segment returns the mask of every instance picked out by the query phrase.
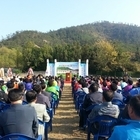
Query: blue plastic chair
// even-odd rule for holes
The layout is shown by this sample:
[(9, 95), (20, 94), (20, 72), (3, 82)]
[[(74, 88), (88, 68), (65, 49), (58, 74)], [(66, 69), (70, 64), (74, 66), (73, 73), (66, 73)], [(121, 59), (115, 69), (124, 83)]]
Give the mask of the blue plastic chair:
[(28, 104), (28, 102), (23, 100), (22, 103), (22, 105), (24, 105)]
[(0, 101), (0, 112), (3, 112), (3, 107), (7, 104), (4, 102)]
[(87, 125), (87, 120), (88, 116), (92, 110), (96, 105), (99, 105), (97, 104), (92, 104), (94, 105), (90, 105), (88, 108), (84, 109), (84, 113), (85, 111), (84, 116), (84, 127), (88, 126)]
[[(90, 140), (90, 134), (92, 133), (94, 136), (93, 140), (98, 140), (100, 136), (101, 137), (106, 138), (110, 137), (111, 134), (114, 126), (117, 124), (118, 119), (114, 118), (110, 116), (104, 115), (100, 116), (96, 116), (95, 118), (91, 119), (87, 119), (88, 126), (87, 135), (87, 140)], [(93, 130), (92, 132), (93, 128), (92, 127), (94, 123), (98, 123), (99, 124), (98, 128), (98, 132), (97, 134), (93, 134)]]
[(3, 136), (5, 137), (0, 138), (0, 140), (37, 140), (39, 139), (32, 138), (23, 134), (17, 133), (12, 133), (14, 134), (10, 134)]
[(48, 140), (48, 122), (44, 122), (38, 119), (40, 125), (43, 125), (44, 127), (45, 136), (45, 140)]
[(84, 91), (83, 93), (79, 94), (76, 99), (75, 104), (75, 108), (77, 111), (81, 108), (80, 107), (84, 100), (85, 95)]
[(49, 122), (45, 122), (45, 140), (48, 140), (48, 132)]
[(51, 92), (51, 97), (54, 99), (55, 103), (55, 108), (58, 108), (59, 100), (58, 95), (54, 94), (56, 93)]
[(74, 94), (74, 102), (76, 102), (76, 98), (80, 95), (85, 95), (86, 93), (82, 91), (76, 91)]
[(118, 105), (119, 109), (122, 110), (125, 108), (125, 103), (122, 101), (117, 99), (113, 99), (112, 102), (112, 104)]
[(44, 125), (47, 125), (45, 127), (49, 128), (50, 126), (50, 131), (52, 131), (52, 123), (53, 115), (53, 111), (50, 107), (50, 109), (47, 109), (47, 111), (50, 117), (50, 121)]
[(0, 112), (3, 112), (10, 108), (11, 104), (3, 103), (1, 103), (0, 108)]
[(53, 111), (53, 114), (55, 114), (55, 108), (56, 110), (55, 105), (56, 107), (55, 103), (55, 100), (52, 96), (51, 107)]

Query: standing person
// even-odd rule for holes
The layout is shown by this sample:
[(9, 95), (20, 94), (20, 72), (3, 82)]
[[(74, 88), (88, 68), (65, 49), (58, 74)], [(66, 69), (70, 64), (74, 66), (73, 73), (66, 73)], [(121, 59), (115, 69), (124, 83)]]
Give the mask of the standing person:
[(11, 103), (11, 106), (7, 110), (0, 114), (0, 135), (3, 136), (14, 133), (20, 133), (28, 136), (34, 138), (38, 136), (38, 121), (36, 112), (34, 108), (30, 106), (22, 105), (23, 96), (21, 90), (17, 89), (13, 89), (9, 91), (8, 97)]
[(5, 75), (4, 72), (4, 68), (0, 68), (0, 77), (3, 79)]
[(27, 75), (33, 76), (34, 74), (33, 69), (30, 67), (28, 70)]
[(13, 76), (13, 73), (11, 68), (10, 67), (7, 71), (7, 76), (10, 80)]

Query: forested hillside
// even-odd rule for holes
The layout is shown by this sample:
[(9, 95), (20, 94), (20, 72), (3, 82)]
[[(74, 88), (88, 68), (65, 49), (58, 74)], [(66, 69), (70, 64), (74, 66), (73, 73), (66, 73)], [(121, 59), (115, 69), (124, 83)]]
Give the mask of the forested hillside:
[[(30, 66), (37, 70), (40, 69), (45, 71), (46, 65), (46, 59), (49, 58), (52, 62), (55, 58), (59, 61), (76, 61), (80, 58), (84, 61), (89, 58), (90, 66), (89, 64), (90, 73), (105, 72), (109, 73), (111, 72), (115, 73), (119, 71), (135, 71), (139, 72), (140, 53), (139, 55), (140, 37), (140, 27), (133, 25), (124, 24), (118, 23), (112, 23), (105, 21), (103, 22), (99, 22), (60, 29), (56, 31), (51, 31), (44, 33), (36, 31), (17, 31), (17, 32), (7, 36), (8, 37), (0, 42), (0, 55), (0, 67), (9, 67), (10, 66), (18, 68), (22, 70), (26, 70)], [(4, 64), (3, 60), (7, 60)]]

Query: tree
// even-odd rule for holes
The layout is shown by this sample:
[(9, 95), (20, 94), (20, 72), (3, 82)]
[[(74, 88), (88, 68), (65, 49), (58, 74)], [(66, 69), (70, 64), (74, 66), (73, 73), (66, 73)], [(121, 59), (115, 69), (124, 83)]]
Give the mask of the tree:
[(94, 46), (94, 58), (93, 62), (95, 65), (97, 70), (102, 71), (110, 72), (112, 69), (111, 70), (111, 65), (115, 63), (115, 59), (117, 55), (117, 53), (113, 47), (109, 42), (105, 41), (101, 40), (103, 41), (96, 42)]
[(32, 61), (33, 62), (35, 58), (33, 56), (32, 52), (34, 47), (34, 43), (29, 41), (30, 42), (25, 43), (23, 46), (22, 55), (23, 53), (23, 67), (24, 65), (23, 69), (26, 70), (30, 67), (33, 67), (34, 69), (34, 65), (32, 65)]

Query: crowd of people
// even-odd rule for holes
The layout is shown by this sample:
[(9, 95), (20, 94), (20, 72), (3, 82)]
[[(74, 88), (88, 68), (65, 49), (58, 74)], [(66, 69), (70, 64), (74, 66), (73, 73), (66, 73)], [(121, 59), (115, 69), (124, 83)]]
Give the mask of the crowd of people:
[[(140, 134), (140, 80), (138, 78), (136, 82), (133, 82), (132, 78), (125, 75), (125, 76), (121, 78), (117, 77), (112, 77), (108, 76), (104, 77), (102, 76), (98, 76), (94, 77), (94, 76), (81, 77), (78, 79), (75, 75), (72, 79), (71, 85), (72, 87), (72, 92), (74, 99), (76, 103), (81, 96), (83, 100), (79, 107), (78, 106), (79, 112), (79, 129), (81, 130), (85, 130), (87, 126), (86, 122), (87, 118), (88, 120), (92, 120), (98, 116), (106, 115), (117, 119), (117, 123), (118, 122), (114, 128), (111, 136), (106, 138), (100, 138), (103, 139), (116, 140), (120, 140), (124, 139), (125, 140), (129, 139), (132, 140), (132, 139), (139, 140)], [(93, 124), (92, 131), (93, 134), (97, 134), (99, 132), (99, 128), (98, 124)], [(120, 108), (120, 106), (114, 102), (113, 101), (117, 100), (123, 104), (123, 108)], [(80, 95), (83, 95), (84, 92), (84, 97)], [(90, 111), (88, 108), (91, 107)]]
[[(73, 76), (71, 81), (72, 91), (75, 103), (78, 96), (79, 98), (81, 93), (84, 93), (83, 101), (79, 106), (79, 130), (85, 130), (87, 126), (86, 125), (85, 117), (90, 120), (95, 118), (98, 116), (107, 115), (120, 120), (113, 129), (111, 136), (107, 138), (102, 138), (112, 140), (132, 139), (139, 140), (140, 128), (140, 79), (134, 82), (131, 77), (125, 76), (121, 78), (117, 77), (89, 76), (77, 78), (76, 76)], [(50, 122), (50, 116), (46, 110), (52, 108), (51, 104), (53, 100), (56, 101), (60, 100), (64, 85), (64, 80), (60, 75), (59, 77), (49, 76), (44, 77), (44, 76), (40, 74), (36, 76), (30, 71), (25, 77), (21, 78), (17, 76), (13, 76), (6, 82), (2, 79), (0, 79), (0, 136), (4, 136), (8, 134), (15, 133), (21, 133), (31, 137), (36, 138), (40, 135), (42, 135), (42, 138), (45, 139), (44, 130), (44, 126), (39, 124), (39, 121), (46, 122)], [(94, 124), (92, 128), (92, 133), (97, 134), (99, 130), (98, 124)], [(124, 108), (122, 108), (113, 102), (115, 100), (119, 101), (124, 104)], [(9, 105), (8, 108), (4, 109), (2, 107), (2, 103)], [(93, 107), (89, 110), (86, 109), (92, 106)]]
[[(44, 125), (40, 125), (39, 121), (44, 122), (49, 122), (51, 117), (49, 113), (47, 112), (51, 107), (52, 101), (56, 101), (61, 99), (61, 95), (63, 90), (64, 85), (64, 81), (62, 77), (61, 76), (57, 77), (49, 76), (44, 77), (44, 76), (40, 74), (36, 76), (29, 73), (28, 75), (22, 78), (18, 76), (9, 77), (11, 78), (7, 81), (4, 81), (1, 77), (0, 82), (0, 136), (2, 137), (9, 134), (16, 133), (20, 133), (28, 136), (33, 138), (37, 138), (39, 136), (37, 135), (42, 135), (42, 138), (45, 139), (44, 132)], [(7, 108), (3, 108), (6, 107), (3, 105), (7, 105)]]

